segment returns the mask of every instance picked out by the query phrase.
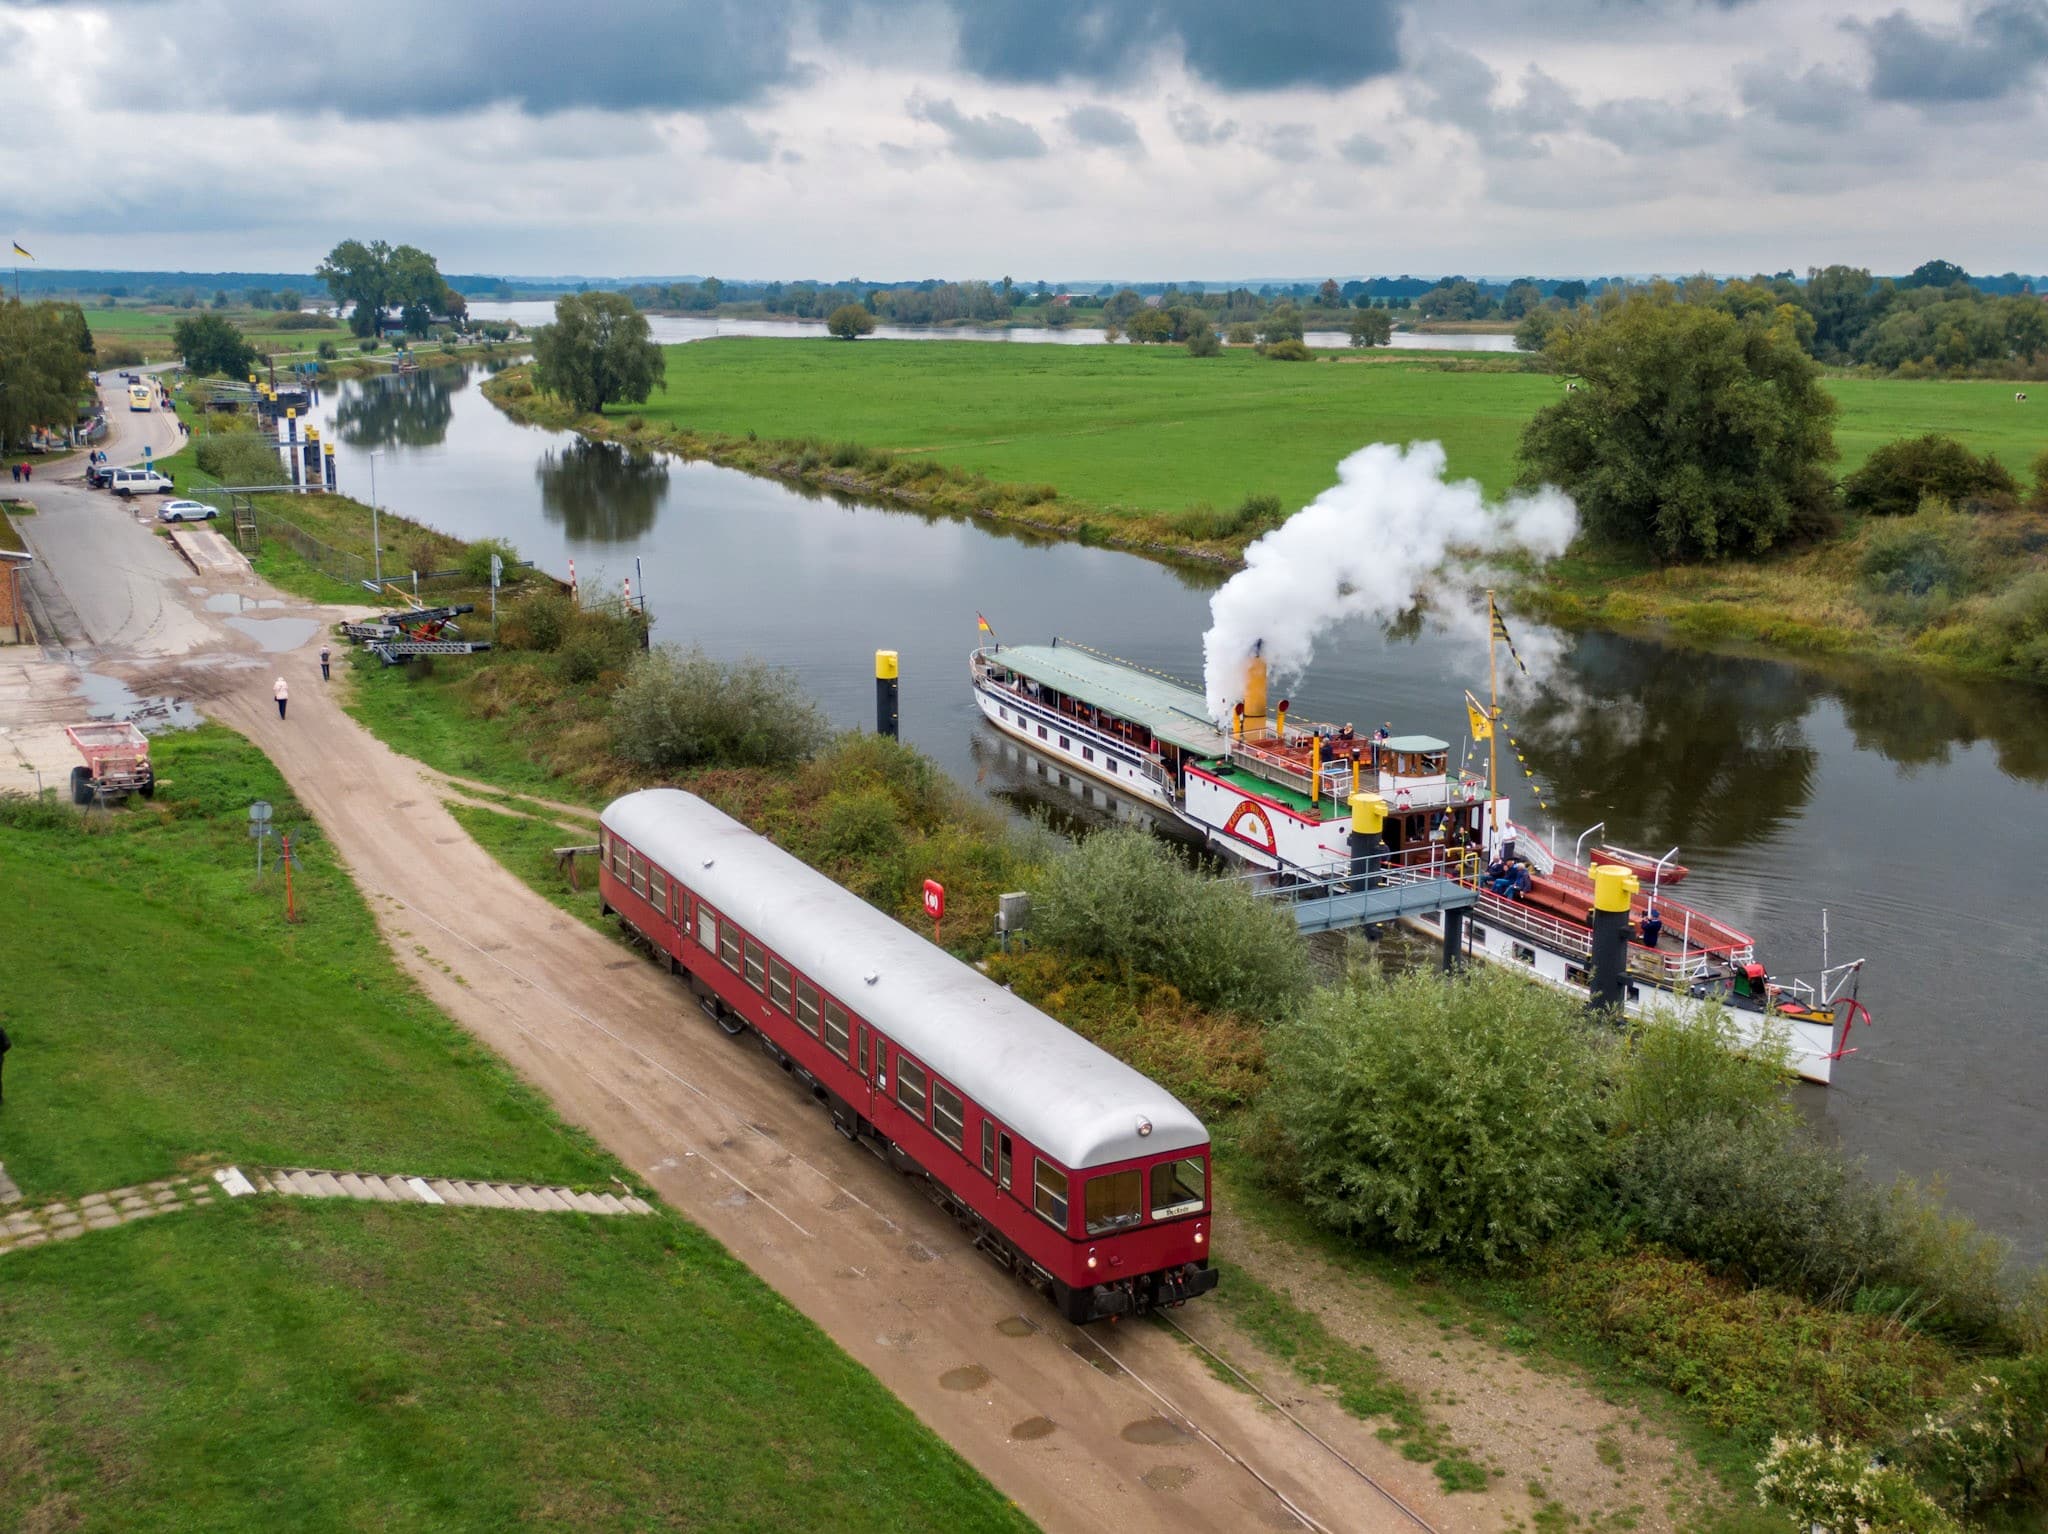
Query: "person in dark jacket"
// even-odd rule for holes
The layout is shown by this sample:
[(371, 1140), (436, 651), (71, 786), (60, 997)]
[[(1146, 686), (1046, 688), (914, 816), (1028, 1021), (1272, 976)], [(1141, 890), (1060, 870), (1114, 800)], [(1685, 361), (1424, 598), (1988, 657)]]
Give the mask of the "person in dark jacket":
[(1645, 946), (1653, 949), (1659, 947), (1663, 925), (1659, 910), (1652, 904), (1646, 910), (1639, 923), (1639, 940)]
[(4, 1068), (5, 1056), (11, 1048), (11, 1041), (4, 1027), (0, 1025), (0, 1100), (4, 1100)]

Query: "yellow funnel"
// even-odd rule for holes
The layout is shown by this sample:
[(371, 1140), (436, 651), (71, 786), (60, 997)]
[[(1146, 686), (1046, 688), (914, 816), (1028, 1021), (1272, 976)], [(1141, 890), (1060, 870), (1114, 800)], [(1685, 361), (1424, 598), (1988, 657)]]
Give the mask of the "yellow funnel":
[(1256, 735), (1263, 732), (1267, 716), (1267, 667), (1262, 657), (1255, 654), (1249, 661), (1246, 674), (1244, 708), (1247, 727)]

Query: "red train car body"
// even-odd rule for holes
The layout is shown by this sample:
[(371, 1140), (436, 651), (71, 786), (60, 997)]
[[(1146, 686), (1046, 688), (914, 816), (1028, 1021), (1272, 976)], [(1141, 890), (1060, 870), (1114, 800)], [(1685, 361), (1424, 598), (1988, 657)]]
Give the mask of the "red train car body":
[(1077, 1324), (1177, 1304), (1212, 1289), (1209, 1138), (1196, 1116), (1165, 1090), (692, 794), (661, 788), (622, 796), (601, 816), (602, 902), (652, 945), (727, 1033), (748, 1035), (831, 1113), (840, 1132), (920, 1179), (982, 1247), (1049, 1297)]

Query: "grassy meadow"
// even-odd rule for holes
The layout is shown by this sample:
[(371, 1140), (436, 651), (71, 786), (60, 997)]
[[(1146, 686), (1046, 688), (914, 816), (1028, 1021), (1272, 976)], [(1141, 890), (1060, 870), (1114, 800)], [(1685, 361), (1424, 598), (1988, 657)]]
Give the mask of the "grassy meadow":
[[(871, 1377), (700, 1230), (669, 1213), (623, 1220), (265, 1198), (213, 1204), (0, 1256), (0, 1528), (499, 1529), (524, 1524), (585, 1528), (1028, 1528), (1025, 1520)], [(82, 819), (70, 806), (0, 798), (0, 899), (8, 912), (9, 974), (0, 1008), (12, 1040), (0, 1149), (32, 1207), (225, 1159), (613, 1187), (623, 1170), (435, 1008), (389, 957), (368, 909), (267, 759), (236, 734), (212, 727), (160, 740), (156, 801)], [(260, 796), (305, 840), (296, 925), (284, 919), (282, 880), (255, 884), (245, 811)]]

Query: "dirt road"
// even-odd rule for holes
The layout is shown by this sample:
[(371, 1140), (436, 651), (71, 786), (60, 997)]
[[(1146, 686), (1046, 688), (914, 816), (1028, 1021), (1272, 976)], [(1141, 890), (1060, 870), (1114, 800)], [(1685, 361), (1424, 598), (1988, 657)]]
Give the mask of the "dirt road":
[[(1060, 1530), (1414, 1529), (1418, 1523), (1345, 1463), (1360, 1468), (1439, 1530), (1496, 1529), (1530, 1507), (1519, 1484), (1450, 1498), (1431, 1476), (1314, 1391), (1290, 1383), (1274, 1392), (1325, 1444), (1265, 1401), (1221, 1381), (1179, 1336), (1148, 1324), (1078, 1331), (982, 1257), (901, 1177), (846, 1141), (761, 1053), (713, 1029), (666, 973), (552, 908), (477, 846), (446, 810), (443, 781), (385, 747), (348, 718), (319, 676), (313, 622), (332, 617), (244, 578), (232, 582), (165, 565), (146, 529), (82, 492), (31, 535), (86, 629), (92, 667), (146, 695), (176, 693), (249, 736), (274, 759), (359, 882), (394, 952), (437, 1002), (826, 1331), (1046, 1528)], [(1290, 1378), (1206, 1315), (1199, 1331), (1268, 1380)], [(291, 683), (291, 717), (280, 722), (270, 697), (273, 672)]]

